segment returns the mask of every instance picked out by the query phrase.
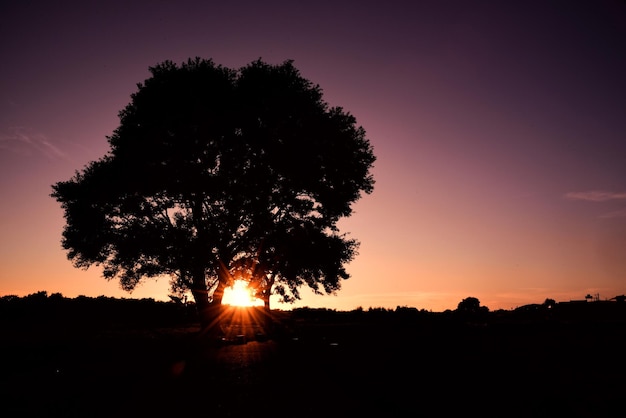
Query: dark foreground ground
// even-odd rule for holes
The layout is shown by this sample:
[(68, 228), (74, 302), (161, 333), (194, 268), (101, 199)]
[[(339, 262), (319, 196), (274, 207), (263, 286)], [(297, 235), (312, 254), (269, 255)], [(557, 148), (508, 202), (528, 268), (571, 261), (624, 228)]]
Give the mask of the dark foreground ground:
[(157, 328), (108, 327), (76, 329), (33, 324), (27, 327), (5, 327), (1, 341), (0, 417), (175, 417), (192, 415), (198, 417), (350, 417), (354, 416), (421, 417), (481, 416), (486, 417), (626, 417), (626, 324), (622, 321), (522, 321), (478, 323), (463, 321), (407, 320), (339, 321), (312, 318), (290, 320), (277, 329), (276, 336), (221, 344), (203, 337), (195, 326)]

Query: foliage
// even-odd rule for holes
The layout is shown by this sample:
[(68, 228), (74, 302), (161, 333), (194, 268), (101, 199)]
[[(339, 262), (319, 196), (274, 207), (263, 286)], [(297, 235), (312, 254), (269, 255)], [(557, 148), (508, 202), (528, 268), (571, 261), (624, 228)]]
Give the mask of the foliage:
[[(50, 331), (64, 327), (71, 328), (94, 327), (99, 326), (107, 328), (113, 325), (117, 328), (156, 326), (160, 327), (169, 326), (185, 326), (195, 323), (198, 319), (193, 306), (183, 306), (170, 302), (156, 301), (150, 298), (140, 299), (123, 299), (101, 296), (96, 297), (78, 296), (74, 298), (65, 297), (59, 293), (53, 293), (49, 295), (46, 291), (41, 291), (22, 297), (10, 295), (0, 297), (0, 324), (6, 328), (29, 326), (33, 323), (43, 325)], [(93, 329), (93, 332), (98, 332), (102, 329)]]
[(550, 298), (546, 298), (543, 304), (545, 307), (551, 309), (555, 307), (556, 306), (556, 302), (555, 300)]
[(52, 196), (61, 203), (66, 221), (62, 243), (74, 265), (81, 268), (100, 264), (105, 278), (119, 280), (124, 289), (131, 290), (144, 278), (169, 275), (174, 293), (191, 290), (200, 310), (221, 302), (222, 291), (235, 277), (249, 280), (266, 301), (273, 290), (289, 301), (299, 298), (298, 288), (304, 284), (319, 293), (331, 293), (339, 289), (341, 280), (349, 277), (344, 266), (355, 257), (359, 242), (338, 232), (337, 221), (352, 214), (351, 204), (374, 189), (371, 171), (375, 158), (363, 128), (356, 126), (356, 119), (339, 107), (329, 107), (322, 99), (322, 89), (302, 77), (291, 61), (273, 66), (258, 60), (236, 71), (196, 58), (177, 66), (169, 60), (150, 69), (152, 76), (137, 88), (129, 105), (120, 112), (120, 125), (109, 139), (110, 153), (88, 165), (69, 180), (54, 184)]
[(467, 316), (474, 316), (483, 315), (489, 312), (489, 308), (485, 306), (481, 306), (478, 298), (474, 297), (468, 297), (459, 302), (456, 312), (462, 315)]

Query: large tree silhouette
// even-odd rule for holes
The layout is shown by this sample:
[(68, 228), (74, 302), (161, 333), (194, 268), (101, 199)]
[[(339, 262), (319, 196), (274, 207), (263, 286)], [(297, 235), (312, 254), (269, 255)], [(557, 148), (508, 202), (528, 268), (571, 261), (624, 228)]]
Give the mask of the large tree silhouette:
[(340, 233), (336, 222), (352, 213), (351, 205), (365, 193), (372, 193), (374, 181), (371, 171), (375, 158), (370, 143), (352, 115), (323, 101), (321, 88), (302, 77), (290, 60), (275, 66), (258, 60), (236, 70), (217, 65), (213, 61), (197, 58), (178, 65), (168, 61), (150, 68), (151, 77), (139, 85), (125, 109), (120, 112), (120, 125), (108, 139), (111, 150), (99, 160), (90, 163), (69, 180), (54, 184), (52, 196), (62, 205), (66, 222), (61, 243), (76, 267), (101, 266), (106, 279), (118, 279), (124, 289), (131, 290), (144, 278), (169, 275), (173, 289), (192, 291), (204, 328), (216, 324), (224, 290), (236, 277), (249, 281), (269, 307), (269, 295), (273, 291), (288, 301), (299, 298), (298, 288), (305, 284), (318, 293), (332, 293), (340, 288), (341, 280), (349, 278), (344, 265), (355, 257), (359, 242)]

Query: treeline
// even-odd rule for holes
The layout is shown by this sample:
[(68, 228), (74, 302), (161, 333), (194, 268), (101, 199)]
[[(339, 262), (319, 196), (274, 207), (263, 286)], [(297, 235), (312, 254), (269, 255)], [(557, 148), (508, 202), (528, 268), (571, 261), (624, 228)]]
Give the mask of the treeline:
[[(394, 309), (375, 307), (364, 309), (360, 307), (350, 311), (338, 311), (334, 309), (304, 307), (286, 311), (276, 310), (272, 312), (276, 321), (294, 324), (307, 323), (315, 325), (334, 324), (374, 323), (397, 324), (469, 324), (480, 325), (517, 322), (611, 321), (626, 322), (626, 305), (623, 301), (569, 302), (557, 303), (550, 299), (542, 304), (527, 305), (510, 311), (504, 310), (491, 311), (475, 298), (469, 297), (460, 302), (456, 309), (437, 312), (406, 306), (398, 306)], [(183, 303), (175, 298), (167, 302), (155, 300), (151, 298), (137, 299), (116, 298), (103, 296), (93, 297), (82, 296), (68, 298), (59, 293), (48, 294), (45, 290), (22, 297), (10, 295), (0, 297), (0, 325), (5, 327), (26, 325), (57, 326), (63, 325), (96, 327), (100, 326), (133, 327), (169, 327), (193, 325), (199, 321), (194, 303)], [(259, 311), (263, 308), (251, 308)]]
[(40, 324), (44, 326), (65, 325), (83, 325), (91, 327), (101, 325), (132, 326), (172, 326), (192, 323), (197, 320), (194, 306), (178, 303), (157, 301), (151, 298), (137, 299), (124, 299), (102, 296), (94, 297), (80, 296), (73, 298), (64, 297), (61, 293), (53, 293), (49, 295), (46, 291), (40, 291), (23, 297), (8, 295), (0, 297), (0, 323), (4, 326), (14, 326)]
[[(575, 302), (556, 302), (549, 300), (548, 303), (527, 305), (511, 310), (498, 310), (490, 311), (486, 306), (480, 306), (476, 298), (468, 298), (463, 300), (456, 309), (436, 312), (405, 306), (398, 306), (394, 309), (386, 308), (372, 308), (366, 309), (360, 308), (350, 311), (339, 311), (322, 308), (297, 308), (290, 312), (290, 318), (296, 321), (316, 323), (320, 324), (329, 323), (353, 323), (357, 322), (376, 323), (426, 323), (436, 325), (449, 324), (460, 324), (481, 325), (515, 323), (533, 323), (602, 322), (621, 322), (626, 323), (626, 303), (613, 301)], [(468, 299), (473, 303), (469, 305), (462, 303)]]

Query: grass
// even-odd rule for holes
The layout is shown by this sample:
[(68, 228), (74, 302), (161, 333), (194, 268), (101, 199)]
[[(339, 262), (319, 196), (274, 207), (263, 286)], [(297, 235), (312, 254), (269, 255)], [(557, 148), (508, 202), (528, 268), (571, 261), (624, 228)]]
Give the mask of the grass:
[[(482, 321), (469, 321), (449, 315), (398, 315), (387, 312), (381, 315), (309, 310), (281, 314), (272, 338), (224, 344), (203, 337), (195, 322), (166, 323), (134, 321), (96, 321), (92, 327), (81, 315), (81, 320), (60, 322), (56, 320), (24, 321), (5, 319), (1, 343), (4, 361), (0, 382), (2, 417), (164, 417), (192, 415), (217, 417), (260, 416), (288, 417), (403, 416), (443, 417), (465, 415), (489, 417), (612, 416), (626, 401), (625, 371), (626, 321), (544, 319), (521, 320), (517, 317), (503, 320), (493, 315)], [(230, 324), (233, 335), (242, 332), (241, 324)]]

